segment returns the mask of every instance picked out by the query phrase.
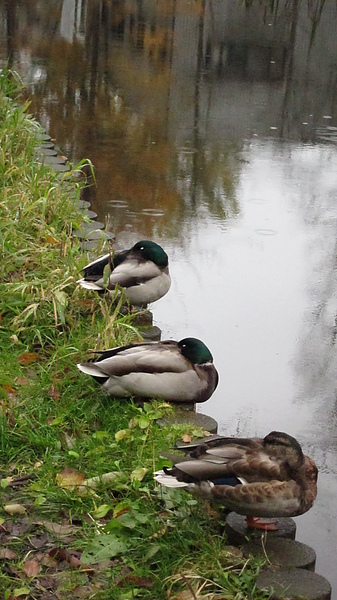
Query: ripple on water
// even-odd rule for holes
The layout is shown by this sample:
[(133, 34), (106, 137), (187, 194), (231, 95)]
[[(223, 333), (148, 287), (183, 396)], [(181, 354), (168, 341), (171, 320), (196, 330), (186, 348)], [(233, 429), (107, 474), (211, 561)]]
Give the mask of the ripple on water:
[(116, 208), (127, 208), (128, 206), (127, 202), (123, 201), (115, 200), (111, 200), (110, 202), (109, 200), (109, 205), (114, 206)]
[(160, 209), (144, 208), (146, 209), (142, 209), (141, 213), (147, 215), (153, 216), (156, 217), (161, 217), (164, 215), (164, 211)]
[(276, 235), (277, 233), (277, 231), (272, 229), (260, 228), (262, 229), (256, 229), (255, 231), (258, 235), (271, 236)]

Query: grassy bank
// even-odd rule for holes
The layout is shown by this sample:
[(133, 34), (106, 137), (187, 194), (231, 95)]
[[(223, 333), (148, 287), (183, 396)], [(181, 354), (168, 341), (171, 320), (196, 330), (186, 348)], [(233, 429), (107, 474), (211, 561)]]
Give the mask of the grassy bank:
[(2, 360), (0, 376), (0, 537), (0, 597), (6, 600), (19, 597), (46, 600), (61, 598), (129, 599), (136, 598), (189, 600), (194, 598), (245, 599), (263, 597), (255, 591), (254, 582), (258, 567), (243, 559), (239, 551), (228, 548), (223, 533), (223, 514), (179, 491), (160, 490), (153, 482), (153, 470), (162, 466), (161, 449), (167, 449), (182, 434), (202, 434), (187, 427), (160, 428), (155, 421), (170, 409), (158, 401), (139, 407), (132, 402), (107, 399), (95, 382), (79, 373), (75, 365), (91, 351), (122, 344), (140, 338), (129, 316), (122, 316), (112, 304), (79, 288), (76, 283), (80, 269), (89, 259), (70, 232), (80, 224), (82, 218), (76, 206), (85, 178), (78, 178), (78, 168), (62, 177), (36, 161), (38, 126), (26, 113), (28, 107), (17, 102), (18, 86), (12, 74), (0, 73), (0, 234), (2, 258), (0, 266), (0, 341)]

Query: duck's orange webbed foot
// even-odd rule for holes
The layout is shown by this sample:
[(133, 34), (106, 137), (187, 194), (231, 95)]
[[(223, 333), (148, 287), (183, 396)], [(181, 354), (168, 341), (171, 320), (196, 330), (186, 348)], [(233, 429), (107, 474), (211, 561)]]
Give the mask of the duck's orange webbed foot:
[(278, 528), (275, 521), (270, 520), (266, 521), (260, 520), (262, 519), (258, 517), (246, 516), (246, 521), (248, 529), (249, 528), (260, 529), (264, 531), (276, 531), (279, 529)]

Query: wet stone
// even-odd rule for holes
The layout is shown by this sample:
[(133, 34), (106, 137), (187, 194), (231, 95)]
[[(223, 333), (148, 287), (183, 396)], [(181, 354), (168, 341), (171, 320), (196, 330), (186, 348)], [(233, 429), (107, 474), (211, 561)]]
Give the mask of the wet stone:
[(53, 148), (40, 147), (38, 150), (38, 153), (44, 157), (47, 156), (57, 156), (57, 151)]
[(316, 552), (309, 546), (300, 542), (285, 538), (268, 538), (270, 532), (267, 532), (266, 538), (258, 540), (253, 540), (243, 545), (242, 550), (245, 557), (252, 555), (259, 558), (267, 558), (271, 565), (282, 568), (289, 568), (293, 567), (314, 571), (316, 559)]
[[(261, 539), (262, 534), (266, 538), (265, 532), (261, 530), (250, 528), (247, 527), (245, 516), (232, 512), (227, 517), (226, 522), (226, 526), (225, 528), (229, 543), (235, 545), (241, 545), (249, 539)], [(268, 539), (273, 538), (284, 538), (295, 539), (296, 531), (296, 525), (294, 520), (290, 518), (275, 518), (271, 520), (275, 523), (278, 528), (277, 531), (268, 531), (267, 534)]]
[(136, 306), (137, 313), (133, 315), (133, 324), (137, 326), (142, 326), (149, 327), (149, 329), (153, 322), (153, 315), (151, 311), (140, 308), (139, 307), (138, 311)]
[(161, 337), (161, 329), (156, 326), (151, 326), (149, 327), (142, 327), (139, 329), (140, 333), (145, 341), (160, 341)]
[(96, 219), (97, 217), (97, 213), (91, 210), (84, 209), (83, 213), (84, 215), (85, 216), (91, 219)]
[(54, 142), (51, 140), (47, 141), (43, 141), (39, 146), (39, 149), (54, 149), (55, 147)]
[(176, 424), (185, 424), (185, 423), (197, 426), (211, 433), (217, 433), (218, 425), (217, 421), (211, 417), (194, 411), (194, 404), (189, 403), (184, 405), (183, 407), (174, 405), (175, 410), (174, 414), (164, 418), (158, 420), (157, 422), (159, 425), (164, 427), (169, 426)]
[(66, 160), (66, 159), (60, 157), (56, 155), (57, 156), (43, 156), (42, 159), (40, 155), (39, 161), (40, 160), (41, 160), (46, 164), (54, 166), (55, 165), (65, 165), (67, 161)]
[(35, 136), (38, 140), (49, 141), (51, 140), (51, 136), (44, 131), (42, 130), (35, 133)]
[[(49, 164), (48, 167), (49, 165), (52, 169), (61, 173), (66, 173), (64, 172), (70, 171), (70, 167), (68, 165), (59, 163), (54, 163), (56, 164)], [(46, 162), (45, 164), (47, 164)]]
[[(103, 235), (102, 232), (96, 230), (104, 230), (104, 224), (100, 222), (96, 221), (91, 223), (83, 223), (79, 229), (73, 231), (73, 235), (81, 239), (102, 239)], [(97, 233), (97, 236), (93, 236), (93, 233)]]
[(87, 201), (83, 200), (80, 200), (76, 202), (76, 205), (79, 209), (88, 208), (91, 206), (91, 203)]
[(278, 570), (274, 568), (267, 568), (258, 575), (256, 586), (258, 590), (272, 591), (271, 599), (276, 600), (282, 599), (287, 600), (331, 600), (331, 584), (323, 577), (310, 571), (295, 568), (291, 569)]

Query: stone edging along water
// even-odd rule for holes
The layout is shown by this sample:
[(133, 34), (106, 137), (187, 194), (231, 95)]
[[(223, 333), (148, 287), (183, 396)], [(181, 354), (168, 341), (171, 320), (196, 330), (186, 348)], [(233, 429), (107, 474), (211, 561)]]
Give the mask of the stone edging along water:
[[(226, 517), (226, 530), (228, 542), (242, 548), (244, 556), (252, 555), (256, 557), (268, 557), (268, 566), (262, 569), (257, 581), (257, 589), (271, 592), (271, 598), (275, 600), (283, 599), (292, 600), (331, 600), (331, 585), (325, 578), (315, 573), (316, 553), (311, 547), (295, 540), (296, 530), (295, 520), (283, 518), (275, 519), (279, 530), (262, 534), (256, 530), (248, 529), (244, 517), (232, 512)], [(83, 215), (91, 220), (85, 221), (81, 227), (72, 233), (81, 240), (81, 245), (85, 250), (94, 251), (103, 237), (108, 240), (114, 240), (115, 236), (112, 232), (106, 231), (103, 223), (96, 221), (97, 214), (91, 210), (89, 201), (79, 200), (77, 205)], [(40, 133), (35, 136), (41, 141), (37, 154), (37, 160), (42, 163), (61, 173), (66, 173), (70, 168), (67, 158), (59, 154), (51, 137), (42, 128)], [(163, 419), (158, 422), (162, 425), (187, 422), (195, 424), (212, 433), (216, 433), (219, 425), (213, 418), (195, 411), (195, 406), (188, 406), (189, 410), (177, 408), (173, 417)], [(161, 336), (160, 329), (152, 325), (152, 313), (145, 311), (141, 315), (138, 325), (144, 338), (150, 340), (159, 340)]]

